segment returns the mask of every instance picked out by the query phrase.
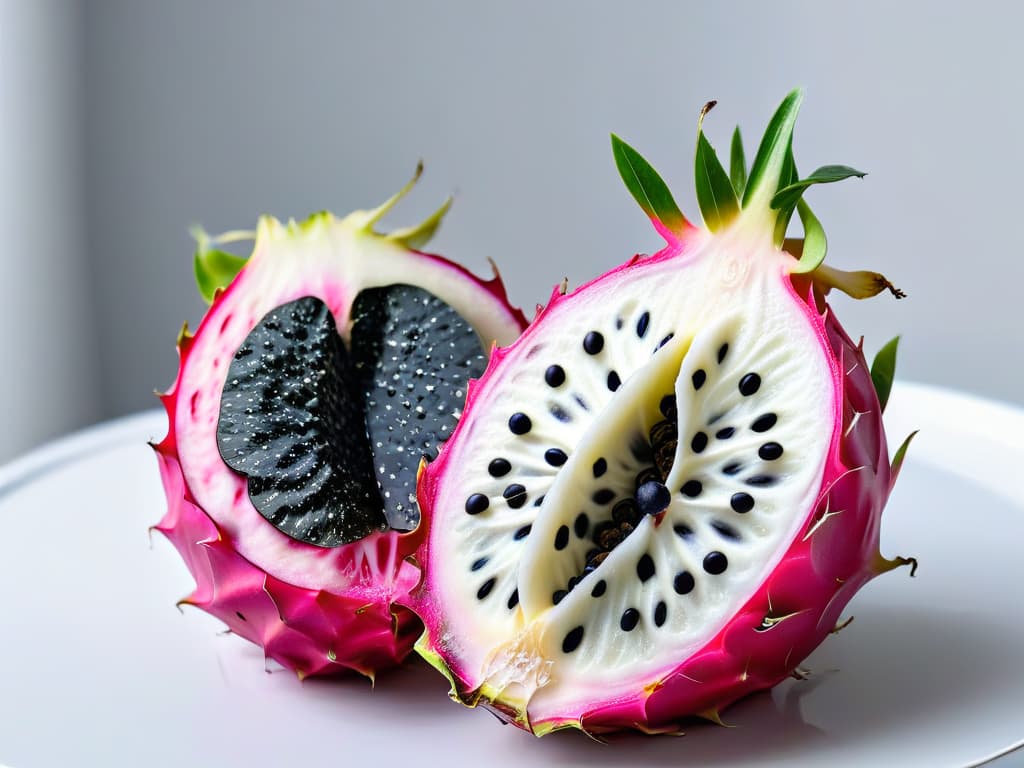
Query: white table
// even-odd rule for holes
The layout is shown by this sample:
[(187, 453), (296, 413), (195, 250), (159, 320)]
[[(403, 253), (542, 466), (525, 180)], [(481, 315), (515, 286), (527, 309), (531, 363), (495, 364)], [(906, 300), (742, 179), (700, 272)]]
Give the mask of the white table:
[[(0, 650), (0, 763), (15, 768), (91, 766), (328, 766), (365, 764), (430, 766), (615, 765), (756, 766), (968, 766), (1009, 753), (1024, 741), (1024, 411), (967, 396), (904, 383), (893, 392), (887, 422), (894, 445), (913, 428), (921, 428), (887, 512), (883, 532), (883, 552), (916, 555), (922, 564), (915, 580), (902, 569), (871, 582), (851, 603), (854, 625), (826, 642), (805, 664), (815, 672), (810, 681), (786, 683), (728, 709), (725, 720), (737, 727), (694, 726), (683, 739), (631, 737), (607, 747), (570, 732), (539, 740), (447, 701), (445, 681), (420, 662), (379, 677), (373, 689), (362, 679), (300, 682), (282, 669), (266, 673), (261, 653), (200, 612), (173, 606), (192, 587), (187, 572), (168, 543), (146, 533), (165, 508), (155, 460), (145, 441), (163, 435), (164, 417), (156, 411), (110, 423), (61, 440), (0, 469)], [(998, 768), (1024, 766), (1023, 750), (996, 760)]]

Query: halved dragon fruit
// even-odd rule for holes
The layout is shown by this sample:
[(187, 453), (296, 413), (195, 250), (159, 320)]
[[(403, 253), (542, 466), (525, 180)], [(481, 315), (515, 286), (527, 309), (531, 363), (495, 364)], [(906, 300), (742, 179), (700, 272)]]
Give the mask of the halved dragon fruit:
[[(629, 728), (674, 733), (692, 715), (718, 720), (720, 710), (743, 695), (781, 682), (836, 627), (845, 604), (871, 577), (912, 560), (883, 558), (879, 550), (879, 521), (905, 449), (890, 468), (881, 416), (894, 368), (895, 343), (886, 346), (872, 372), (823, 299), (833, 286), (860, 297), (894, 287), (876, 273), (847, 273), (822, 266), (825, 236), (801, 195), (810, 185), (862, 174), (845, 166), (826, 166), (801, 180), (794, 165), (790, 139), (802, 94), (793, 91), (772, 118), (747, 178), (739, 132), (734, 137), (730, 174), (722, 167), (701, 129), (697, 131), (697, 193), (708, 232), (688, 223), (657, 173), (631, 148), (613, 136), (615, 159), (627, 186), (668, 244), (652, 258), (637, 257), (569, 294), (561, 287), (516, 344), (495, 352), (484, 376), (474, 384), (456, 433), (422, 475), (418, 494), (426, 531), (417, 558), (425, 577), (410, 603), (427, 625), (417, 650), (451, 679), (453, 696), (467, 705), (482, 704), (536, 735), (571, 726), (595, 734)], [(784, 240), (794, 210), (803, 221), (804, 240)]]
[[(181, 602), (198, 606), (224, 621), (233, 632), (263, 647), (266, 655), (303, 676), (353, 670), (369, 675), (404, 659), (422, 628), (408, 609), (392, 606), (420, 580), (418, 570), (405, 560), (416, 544), (407, 533), (419, 524), (415, 488), (420, 458), (433, 455), (455, 427), (469, 379), (483, 372), (491, 345), (513, 341), (526, 323), (522, 313), (509, 305), (499, 276), (484, 282), (454, 263), (420, 251), (447, 212), (448, 203), (419, 226), (382, 235), (372, 231), (375, 224), (411, 187), (415, 180), (377, 210), (356, 212), (340, 220), (322, 212), (300, 224), (260, 218), (252, 256), (245, 260), (214, 248), (215, 242), (201, 235), (195, 266), (200, 289), (212, 303), (194, 337), (184, 331), (179, 341), (180, 367), (175, 384), (162, 398), (169, 418), (169, 434), (155, 447), (170, 507), (157, 527), (176, 546), (197, 582), (195, 592)], [(237, 239), (247, 233), (230, 233), (219, 240)]]

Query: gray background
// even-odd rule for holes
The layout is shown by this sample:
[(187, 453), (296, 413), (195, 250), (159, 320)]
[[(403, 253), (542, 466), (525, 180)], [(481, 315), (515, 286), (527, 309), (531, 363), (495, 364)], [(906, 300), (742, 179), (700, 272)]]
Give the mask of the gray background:
[(0, 301), (7, 312), (0, 461), (72, 428), (157, 404), (151, 390), (168, 386), (175, 372), (174, 338), (183, 320), (198, 321), (203, 307), (192, 286), (190, 223), (213, 231), (251, 227), (260, 213), (300, 217), (325, 207), (339, 213), (376, 204), (402, 185), (419, 157), (427, 161), (427, 176), (391, 223), (410, 224), (454, 190), (457, 203), (433, 247), (481, 272), (491, 256), (501, 265), (514, 301), (532, 307), (565, 274), (575, 285), (639, 251), (655, 251), (660, 241), (618, 181), (607, 145), (610, 130), (625, 136), (659, 168), (692, 218), (698, 218), (692, 190), (692, 154), (698, 108), (710, 98), (720, 100), (705, 127), (721, 149), (737, 121), (753, 144), (777, 101), (795, 84), (808, 89), (795, 145), (802, 170), (837, 161), (869, 171), (867, 179), (814, 190), (810, 198), (830, 237), (832, 265), (881, 270), (910, 294), (908, 300), (834, 301), (851, 335), (865, 334), (869, 352), (897, 333), (904, 335), (898, 375), (1024, 403), (1017, 295), (1024, 275), (1019, 246), (1023, 53), (1019, 37), (1024, 12), (1011, 3), (559, 3), (275, 2), (0, 0), (0, 194), (7, 248), (0, 252)]

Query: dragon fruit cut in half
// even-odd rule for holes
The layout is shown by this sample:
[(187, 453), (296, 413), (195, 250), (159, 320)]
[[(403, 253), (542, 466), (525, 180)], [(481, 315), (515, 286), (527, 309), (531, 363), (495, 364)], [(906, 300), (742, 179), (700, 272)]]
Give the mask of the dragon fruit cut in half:
[[(469, 379), (482, 373), (493, 344), (512, 342), (526, 323), (522, 313), (509, 305), (500, 278), (484, 282), (450, 261), (419, 251), (440, 223), (448, 203), (419, 226), (381, 235), (372, 227), (410, 188), (415, 180), (377, 210), (356, 212), (339, 220), (324, 212), (299, 223), (260, 218), (252, 255), (246, 260), (215, 248), (217, 241), (200, 234), (195, 266), (200, 288), (211, 304), (194, 337), (184, 330), (179, 341), (180, 366), (176, 382), (162, 398), (169, 420), (168, 435), (155, 447), (168, 501), (167, 513), (156, 527), (176, 546), (196, 581), (195, 591), (181, 602), (198, 606), (226, 623), (231, 631), (263, 647), (266, 656), (304, 676), (354, 670), (367, 675), (403, 660), (422, 628), (413, 613), (392, 603), (419, 582), (419, 571), (405, 559), (415, 546), (410, 534), (420, 520), (414, 492), (421, 457), (433, 455), (455, 427)], [(253, 235), (228, 233), (220, 242)]]
[[(879, 551), (880, 516), (903, 457), (902, 447), (891, 467), (881, 418), (895, 366), (895, 342), (885, 346), (871, 370), (823, 298), (834, 287), (861, 298), (894, 288), (878, 273), (841, 271), (822, 265), (826, 245), (820, 225), (802, 197), (810, 185), (862, 174), (846, 166), (825, 166), (805, 178), (798, 177), (790, 142), (801, 93), (794, 90), (774, 113), (748, 174), (737, 130), (728, 173), (699, 128), (696, 155), (697, 196), (708, 230), (690, 225), (656, 172), (632, 148), (613, 136), (614, 158), (627, 186), (668, 244), (652, 257), (636, 257), (569, 294), (562, 286), (516, 343), (495, 353), (482, 379), (471, 385), (464, 415), (437, 460), (424, 468), (418, 491), (425, 538), (417, 557), (425, 578), (410, 602), (427, 627), (416, 649), (450, 679), (453, 697), (468, 705), (482, 704), (535, 735), (571, 726), (596, 735), (623, 729), (674, 733), (692, 716), (715, 720), (731, 701), (784, 680), (832, 630), (851, 596), (873, 576), (913, 560), (884, 558)], [(784, 239), (793, 212), (802, 219), (804, 239)]]

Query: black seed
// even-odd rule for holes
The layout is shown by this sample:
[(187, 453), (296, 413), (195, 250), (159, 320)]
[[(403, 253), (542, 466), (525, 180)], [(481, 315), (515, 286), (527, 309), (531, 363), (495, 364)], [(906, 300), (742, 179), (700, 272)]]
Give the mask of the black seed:
[(773, 413), (768, 413), (759, 417), (752, 423), (751, 428), (754, 432), (762, 433), (767, 431), (775, 425), (777, 421), (777, 415)]
[(732, 427), (728, 427), (718, 430), (715, 435), (717, 439), (728, 439), (732, 437), (735, 433), (735, 429)]
[(655, 450), (669, 442), (675, 442), (678, 437), (678, 430), (675, 422), (666, 419), (658, 422), (652, 426), (649, 432), (650, 441)]
[(620, 529), (609, 524), (608, 527), (601, 527), (595, 530), (596, 541), (603, 549), (610, 550), (617, 546), (623, 540), (623, 533)]
[(755, 475), (746, 479), (746, 483), (751, 486), (758, 487), (766, 487), (774, 485), (778, 479), (776, 476), (770, 475)]
[(604, 580), (599, 580), (594, 586), (591, 592), (591, 596), (596, 598), (602, 596), (606, 591), (607, 585)]
[(615, 492), (611, 489), (603, 488), (598, 490), (593, 494), (592, 498), (595, 504), (602, 505), (610, 503), (615, 497)]
[(640, 615), (638, 610), (634, 608), (628, 608), (623, 613), (620, 620), (620, 626), (622, 630), (628, 632), (633, 630), (637, 625), (639, 621)]
[(654, 515), (659, 513), (667, 508), (671, 501), (671, 495), (665, 485), (660, 482), (651, 480), (646, 482), (637, 489), (636, 498), (638, 507), (642, 514)]
[(701, 481), (695, 480), (689, 480), (682, 486), (681, 491), (686, 497), (694, 498), (700, 495), (703, 489)]
[(781, 457), (783, 453), (783, 448), (778, 442), (769, 442), (762, 445), (758, 452), (759, 457), (766, 461), (772, 461)]
[(654, 617), (654, 622), (657, 627), (661, 627), (665, 622), (667, 618), (667, 604), (663, 601), (659, 601), (655, 608)]
[(636, 526), (641, 516), (634, 498), (628, 497), (617, 502), (612, 509), (612, 518), (617, 525), (626, 522)]
[(567, 546), (569, 539), (569, 528), (565, 525), (563, 525), (558, 528), (554, 541), (554, 546), (556, 550), (563, 550)]
[(488, 497), (479, 493), (474, 493), (468, 497), (465, 506), (465, 511), (473, 516), (486, 510), (489, 505)]
[(519, 594), (517, 588), (510, 596), (507, 602), (507, 605), (510, 610), (514, 609), (519, 603)]
[(598, 478), (605, 474), (607, 470), (607, 463), (606, 459), (602, 457), (595, 461), (592, 468), (594, 477)]
[(488, 561), (488, 557), (482, 557), (473, 562), (471, 566), (471, 571), (477, 571), (484, 567)]
[(723, 343), (719, 348), (717, 354), (717, 360), (720, 365), (723, 362), (728, 352), (729, 348), (728, 343)]
[(613, 370), (608, 373), (606, 383), (607, 387), (611, 392), (615, 392), (621, 385), (621, 380), (618, 373), (614, 370)]
[(677, 446), (676, 441), (673, 440), (660, 445), (655, 456), (655, 466), (658, 470), (659, 474), (659, 478), (667, 478), (671, 471)]
[(247, 621), (246, 617), (240, 611), (236, 611), (235, 613), (238, 618), (242, 621)]
[(573, 397), (575, 401), (581, 409), (585, 411), (589, 411), (589, 408), (586, 402), (582, 398), (579, 394), (574, 394)]
[(711, 524), (712, 528), (718, 533), (725, 538), (733, 540), (739, 540), (741, 537), (737, 531), (726, 523), (719, 521), (713, 521)]
[(659, 343), (657, 349), (659, 349), (665, 345), (674, 337), (674, 333), (670, 333), (664, 337)]
[(623, 319), (620, 317), (616, 317), (615, 324), (616, 329), (620, 331), (623, 326)]
[(535, 499), (534, 504), (535, 507), (540, 507), (543, 503), (545, 496), (543, 494)]
[(488, 471), (491, 476), (497, 478), (501, 477), (507, 474), (511, 471), (511, 465), (509, 461), (503, 458), (495, 458), (490, 463), (488, 467)]
[(515, 509), (521, 508), (527, 501), (527, 495), (525, 487), (520, 484), (510, 484), (503, 492), (503, 496), (507, 501), (509, 507)]
[(674, 532), (679, 536), (684, 539), (691, 537), (694, 533), (692, 528), (690, 526), (683, 524), (676, 524), (673, 528)]
[(695, 390), (700, 390), (706, 380), (706, 374), (703, 369), (699, 369), (693, 373), (691, 378), (693, 386)]
[(641, 582), (645, 582), (655, 575), (655, 563), (649, 554), (645, 553), (638, 561), (636, 567), (637, 575)]
[(697, 432), (692, 438), (690, 446), (694, 453), (700, 453), (707, 447), (708, 439), (706, 433), (702, 432)]
[(695, 588), (695, 581), (693, 575), (687, 571), (681, 571), (674, 576), (673, 587), (676, 593), (680, 595), (684, 595), (689, 593)]
[(638, 320), (636, 326), (636, 333), (639, 338), (643, 338), (646, 334), (649, 326), (650, 316), (649, 312), (645, 311)]
[(580, 513), (575, 520), (573, 528), (575, 533), (578, 538), (585, 538), (586, 535), (589, 528), (589, 519), (586, 513)]
[(566, 462), (568, 457), (565, 452), (560, 449), (552, 448), (545, 451), (544, 457), (546, 462), (550, 465), (556, 467), (560, 467)]
[(513, 434), (519, 435), (523, 435), (529, 432), (532, 427), (532, 423), (529, 417), (525, 413), (517, 412), (510, 417), (508, 424), (509, 428)]
[(725, 465), (722, 469), (723, 473), (729, 476), (734, 476), (742, 470), (742, 464), (735, 462), (731, 462)]
[(580, 644), (583, 638), (584, 628), (581, 626), (575, 626), (565, 637), (562, 644), (562, 651), (567, 654), (573, 652)]
[(550, 404), (549, 411), (559, 422), (568, 423), (572, 421), (572, 416), (558, 404)]
[(552, 596), (552, 601), (554, 605), (558, 605), (561, 601), (568, 593), (566, 590), (560, 590), (555, 591)]
[(492, 577), (483, 583), (478, 590), (477, 595), (478, 600), (483, 600), (489, 595), (496, 583), (496, 579)]
[(590, 331), (585, 337), (583, 343), (583, 347), (586, 352), (591, 355), (596, 355), (602, 351), (604, 344), (604, 338), (602, 334), (596, 331)]
[(744, 492), (733, 493), (730, 502), (731, 508), (736, 512), (742, 514), (746, 513), (753, 509), (754, 505), (754, 500), (752, 496)]
[(514, 534), (514, 540), (520, 540), (526, 538), (530, 534), (532, 526), (531, 523), (523, 526), (516, 530)]
[(666, 419), (675, 420), (678, 414), (676, 398), (674, 394), (670, 394), (663, 397), (659, 405), (659, 410)]
[(703, 561), (703, 567), (706, 572), (712, 575), (718, 575), (724, 572), (728, 566), (728, 561), (726, 555), (719, 551), (712, 551), (706, 555)]
[(555, 388), (560, 387), (565, 381), (566, 377), (564, 369), (559, 365), (551, 365), (546, 370), (544, 375), (545, 381), (550, 387)]
[(761, 377), (756, 373), (748, 373), (741, 378), (738, 387), (741, 394), (745, 396), (751, 396), (757, 392), (761, 384)]
[(641, 486), (650, 481), (661, 482), (662, 478), (660, 471), (655, 466), (647, 466), (635, 477), (635, 487), (637, 490)]

